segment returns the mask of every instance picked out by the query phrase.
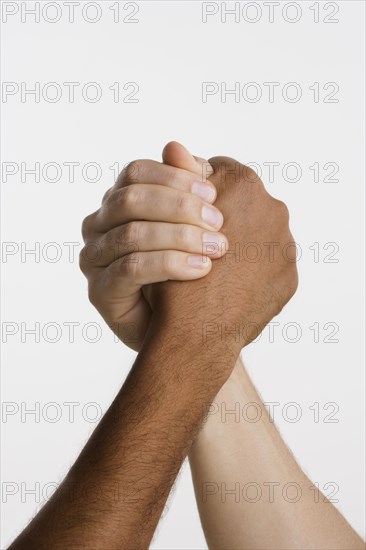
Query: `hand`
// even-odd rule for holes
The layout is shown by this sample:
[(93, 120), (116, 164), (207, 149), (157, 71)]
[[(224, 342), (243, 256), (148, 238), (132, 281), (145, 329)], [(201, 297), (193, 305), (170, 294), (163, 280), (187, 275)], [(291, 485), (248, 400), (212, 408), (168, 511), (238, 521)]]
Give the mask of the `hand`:
[(190, 282), (168, 282), (152, 285), (146, 295), (156, 317), (156, 326), (169, 327), (173, 341), (181, 336), (194, 350), (196, 345), (205, 347), (206, 351), (213, 350), (214, 354), (222, 349), (222, 344), (237, 356), (241, 348), (257, 337), (264, 327), (283, 307), (292, 296), (297, 288), (296, 249), (289, 227), (289, 215), (286, 205), (270, 196), (266, 191), (260, 179), (253, 170), (228, 157), (216, 157), (207, 161), (215, 168), (210, 180), (217, 186), (218, 196), (216, 204), (226, 218), (222, 230), (231, 245), (225, 256), (214, 260), (212, 270), (204, 279)]
[(101, 208), (84, 219), (82, 230), (85, 245), (80, 255), (80, 267), (88, 279), (90, 300), (119, 338), (133, 349), (139, 350), (145, 335), (152, 311), (142, 292), (143, 285), (168, 280), (190, 280), (203, 277), (211, 270), (212, 264), (210, 258), (218, 258), (225, 249), (211, 243), (226, 244), (226, 238), (218, 232), (223, 222), (222, 214), (211, 203), (216, 199), (216, 187), (190, 171), (172, 167), (150, 160), (139, 160), (131, 163), (123, 170), (114, 186), (104, 195)]

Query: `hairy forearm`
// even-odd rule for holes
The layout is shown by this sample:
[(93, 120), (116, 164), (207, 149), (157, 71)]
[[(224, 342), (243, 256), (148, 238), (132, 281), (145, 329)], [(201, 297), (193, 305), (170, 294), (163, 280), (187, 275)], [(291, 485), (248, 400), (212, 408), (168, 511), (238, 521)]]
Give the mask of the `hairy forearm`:
[(224, 382), (234, 365), (227, 362), (224, 351), (214, 354), (199, 343), (194, 327), (181, 330), (178, 338), (173, 331), (165, 330), (163, 340), (158, 332), (151, 331), (124, 385), (68, 474), (60, 488), (13, 544), (10, 550), (82, 548), (109, 549), (146, 549), (152, 537), (174, 480), (199, 428), (208, 405)]
[(214, 399), (208, 418), (192, 446), (189, 456), (200, 515), (209, 547), (213, 549), (285, 549), (346, 549), (364, 548), (363, 542), (332, 504), (321, 495), (315, 495), (311, 482), (297, 464), (270, 418), (263, 403), (239, 360), (231, 376)]

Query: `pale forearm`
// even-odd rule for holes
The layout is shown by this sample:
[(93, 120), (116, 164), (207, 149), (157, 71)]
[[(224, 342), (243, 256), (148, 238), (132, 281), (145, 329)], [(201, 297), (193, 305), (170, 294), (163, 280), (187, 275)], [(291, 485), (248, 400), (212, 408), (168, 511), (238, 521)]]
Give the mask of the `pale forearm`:
[(196, 439), (189, 456), (199, 510), (209, 547), (217, 549), (306, 549), (342, 549), (365, 548), (362, 541), (330, 502), (324, 500), (323, 494), (314, 499), (314, 487), (299, 467), (277, 431), (252, 383), (241, 365), (237, 364), (232, 375), (214, 399), (207, 421)]

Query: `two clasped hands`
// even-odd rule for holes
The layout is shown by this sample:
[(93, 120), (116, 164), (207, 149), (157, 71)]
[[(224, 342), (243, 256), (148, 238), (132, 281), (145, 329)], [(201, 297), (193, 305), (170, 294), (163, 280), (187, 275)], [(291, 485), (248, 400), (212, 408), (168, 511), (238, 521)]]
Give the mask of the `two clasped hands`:
[[(148, 549), (168, 496), (184, 459), (189, 458), (200, 516), (209, 549), (336, 549), (349, 550), (364, 547), (362, 540), (327, 498), (321, 493), (314, 499), (314, 488), (280, 437), (240, 360), (239, 353), (287, 303), (297, 289), (296, 249), (289, 228), (288, 207), (268, 194), (255, 172), (229, 157), (214, 157), (208, 161), (191, 155), (183, 146), (173, 141), (163, 149), (163, 163), (144, 159), (132, 162), (121, 173), (114, 186), (104, 195), (100, 209), (85, 218), (82, 229), (85, 246), (80, 257), (81, 268), (88, 279), (89, 299), (122, 341), (138, 352), (135, 363), (118, 394), (60, 486), (28, 526), (11, 545), (11, 550), (58, 550), (64, 549), (133, 550)], [(247, 421), (236, 414), (219, 414), (222, 409), (235, 411), (239, 402), (241, 408), (252, 402), (256, 407), (256, 422)], [(91, 260), (87, 250), (91, 244), (98, 249), (97, 259)]]

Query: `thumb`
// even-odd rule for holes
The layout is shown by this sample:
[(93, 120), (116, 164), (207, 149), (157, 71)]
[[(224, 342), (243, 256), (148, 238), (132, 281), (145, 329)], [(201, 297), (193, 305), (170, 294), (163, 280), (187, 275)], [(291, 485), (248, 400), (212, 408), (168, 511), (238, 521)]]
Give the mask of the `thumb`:
[(162, 159), (165, 164), (186, 170), (201, 176), (205, 180), (213, 173), (213, 169), (207, 160), (194, 156), (182, 145), (176, 141), (172, 141), (165, 146), (162, 153)]

